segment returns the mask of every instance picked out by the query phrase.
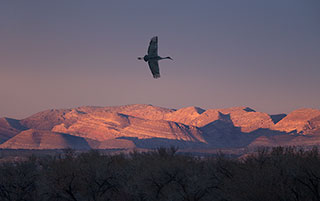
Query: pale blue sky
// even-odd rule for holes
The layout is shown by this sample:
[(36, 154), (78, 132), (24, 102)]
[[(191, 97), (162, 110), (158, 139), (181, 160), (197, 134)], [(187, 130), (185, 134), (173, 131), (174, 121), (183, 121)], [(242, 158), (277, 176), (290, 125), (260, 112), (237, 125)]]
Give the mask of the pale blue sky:
[[(141, 103), (173, 108), (179, 108), (194, 105), (205, 109), (238, 106), (248, 106), (259, 111), (270, 113), (287, 113), (297, 108), (306, 107), (319, 108), (320, 98), (319, 88), (320, 84), (320, 0), (259, 0), (155, 1), (145, 0), (137, 1), (123, 0), (111, 1), (57, 0), (53, 1), (35, 0), (22, 1), (14, 0), (0, 1), (0, 116), (22, 118), (45, 109), (56, 108), (68, 108), (86, 105), (105, 106)], [(145, 54), (150, 38), (155, 35), (159, 36), (159, 55), (164, 56), (171, 56), (175, 61), (160, 61), (161, 79), (154, 80), (146, 63), (135, 59)]]

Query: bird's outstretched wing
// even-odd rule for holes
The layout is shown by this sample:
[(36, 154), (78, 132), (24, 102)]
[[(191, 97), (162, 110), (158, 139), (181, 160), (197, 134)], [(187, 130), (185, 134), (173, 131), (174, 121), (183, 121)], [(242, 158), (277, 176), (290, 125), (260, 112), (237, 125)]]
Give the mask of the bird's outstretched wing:
[(156, 36), (154, 36), (151, 40), (149, 44), (148, 51), (149, 52), (147, 52), (149, 56), (158, 56), (158, 37)]
[(153, 76), (155, 79), (160, 78), (160, 73), (159, 68), (158, 61), (148, 61), (148, 64), (151, 71), (153, 75)]

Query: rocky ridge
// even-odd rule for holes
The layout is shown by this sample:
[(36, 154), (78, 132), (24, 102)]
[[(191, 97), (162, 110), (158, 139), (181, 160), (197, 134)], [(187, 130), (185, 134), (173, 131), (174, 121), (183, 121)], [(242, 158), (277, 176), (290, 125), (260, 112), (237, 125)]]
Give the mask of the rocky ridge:
[(237, 107), (205, 110), (197, 107), (188, 107), (177, 110), (142, 104), (108, 107), (92, 107), (88, 106), (69, 109), (56, 109), (43, 111), (21, 120), (6, 118), (0, 118), (0, 148), (11, 149), (59, 149), (66, 148), (85, 149), (96, 148), (100, 149), (131, 148), (154, 148), (160, 146), (178, 146), (184, 148), (194, 147), (208, 149), (212, 148), (266, 146), (283, 145), (303, 145), (310, 146), (320, 144), (320, 110), (314, 109), (302, 109), (296, 110), (287, 115), (271, 115), (256, 111), (248, 107)]

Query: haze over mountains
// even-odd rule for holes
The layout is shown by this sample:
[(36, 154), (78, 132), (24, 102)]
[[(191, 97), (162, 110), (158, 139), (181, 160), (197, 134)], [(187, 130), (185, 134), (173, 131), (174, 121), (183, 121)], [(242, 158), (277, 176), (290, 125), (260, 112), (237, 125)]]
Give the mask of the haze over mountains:
[(109, 107), (81, 107), (70, 109), (54, 109), (40, 112), (22, 120), (7, 118), (0, 118), (0, 148), (5, 149), (60, 149), (64, 148), (89, 149), (141, 148), (153, 148), (161, 146), (178, 146), (182, 148), (210, 149), (217, 148), (236, 148), (243, 147), (291, 145), (302, 146), (312, 146), (320, 144), (320, 109), (298, 109), (287, 115), (283, 114), (271, 115), (253, 110), (247, 107), (238, 107), (219, 109), (210, 109), (206, 110), (196, 107), (188, 107), (177, 110), (147, 105), (137, 104), (132, 105)]

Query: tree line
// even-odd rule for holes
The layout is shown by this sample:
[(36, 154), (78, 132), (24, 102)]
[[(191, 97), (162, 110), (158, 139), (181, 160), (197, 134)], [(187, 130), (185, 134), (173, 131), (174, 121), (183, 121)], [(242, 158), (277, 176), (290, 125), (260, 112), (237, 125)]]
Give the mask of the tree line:
[(221, 154), (214, 157), (196, 157), (188, 155), (177, 154), (177, 148), (159, 148), (154, 151), (144, 152), (134, 152), (127, 154), (104, 155), (95, 150), (78, 154), (71, 150), (65, 150), (63, 154), (53, 156), (39, 157), (33, 156), (24, 161), (0, 163), (0, 201), (122, 201), (250, 201), (320, 201), (320, 155), (318, 149), (306, 150), (290, 147), (277, 147), (272, 149), (264, 148), (252, 154), (236, 159), (226, 157)]

